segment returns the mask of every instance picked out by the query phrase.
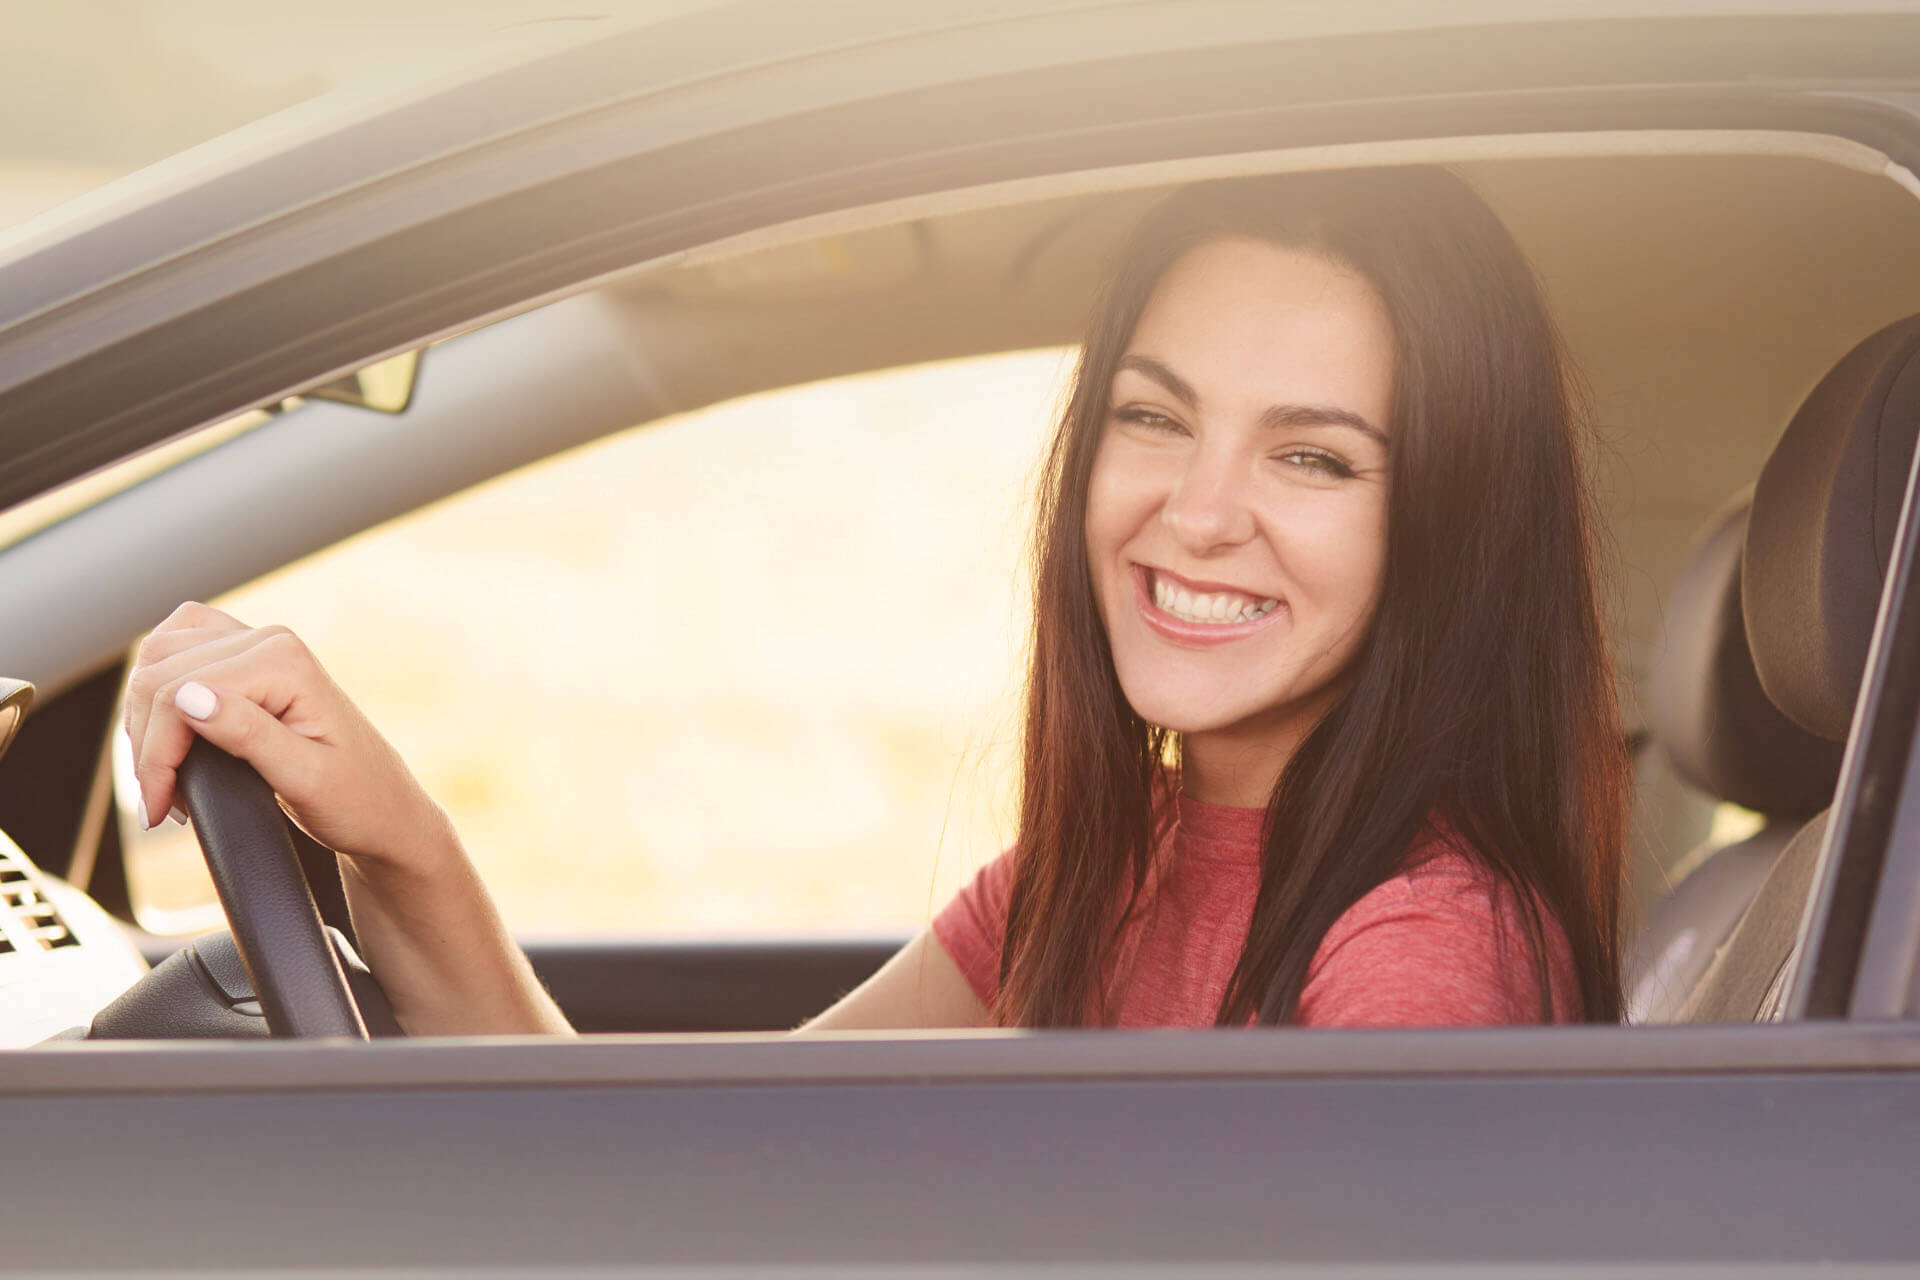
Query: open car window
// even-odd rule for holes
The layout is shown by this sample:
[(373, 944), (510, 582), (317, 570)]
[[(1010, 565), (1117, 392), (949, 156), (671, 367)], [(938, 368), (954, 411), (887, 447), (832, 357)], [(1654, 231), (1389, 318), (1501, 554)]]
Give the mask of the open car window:
[[(408, 451), (340, 531), (473, 481), (548, 446), (528, 421), (562, 442), (606, 436), (623, 402), (628, 424), (674, 402), (722, 402), (581, 445), (215, 597), (248, 621), (292, 624), (390, 731), (460, 822), (513, 927), (530, 934), (790, 936), (817, 931), (905, 934), (1010, 839), (1011, 762), (1025, 621), (1023, 549), (1034, 458), (1064, 382), (1063, 350), (922, 365), (810, 384), (804, 372), (935, 339), (983, 346), (981, 330), (1068, 336), (1100, 262), (1151, 190), (960, 212), (700, 254), (444, 342), (436, 351), (419, 405), (394, 422), (352, 421), (322, 403), (175, 457), (132, 501), (205, 463), (248, 476), (247, 451), (292, 483), (356, 449)], [(1851, 335), (1908, 305), (1876, 260), (1913, 253), (1913, 201), (1890, 183), (1793, 151), (1780, 155), (1501, 158), (1461, 166), (1534, 257), (1601, 427), (1600, 488), (1623, 565), (1614, 624), (1629, 728), (1641, 731), (1664, 596), (1702, 519), (1753, 477), (1799, 392)], [(1631, 897), (1642, 910), (1750, 822), (1674, 777), (1642, 738)], [(187, 832), (134, 833), (123, 820), (135, 909), (154, 928), (192, 924), (182, 909), (205, 899)], [(1836, 263), (1806, 249), (1844, 228), (1872, 249)], [(1709, 342), (1685, 343), (1706, 297), (1728, 312)], [(952, 303), (947, 316), (888, 314), (923, 291)], [(1756, 377), (1750, 351), (1767, 343), (1789, 352)], [(329, 540), (300, 528), (273, 532), (289, 548)], [(1769, 305), (1781, 287), (1802, 291), (1802, 312)], [(1665, 288), (1676, 305), (1649, 314), (1642, 292)], [(802, 341), (794, 326), (813, 322), (831, 337)], [(598, 697), (605, 672), (632, 684)], [(1604, 192), (1612, 220), (1586, 214)], [(729, 400), (738, 386), (779, 388)]]

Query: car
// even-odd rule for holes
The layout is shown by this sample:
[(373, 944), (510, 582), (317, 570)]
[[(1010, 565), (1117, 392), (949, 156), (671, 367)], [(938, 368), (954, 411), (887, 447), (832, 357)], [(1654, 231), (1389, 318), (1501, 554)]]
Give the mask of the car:
[[(17, 735), (0, 764), (6, 1054), (0, 1060), (10, 1265), (35, 1269), (720, 1274), (1128, 1274), (1869, 1271), (1920, 1262), (1911, 1196), (1920, 1128), (1920, 591), (1915, 590), (1913, 323), (1920, 296), (1920, 5), (1798, 2), (1302, 6), (1203, 0), (868, 3), (704, 6), (577, 37), (407, 93), (267, 121), (34, 224), (0, 248), (0, 666)], [(122, 830), (112, 819), (111, 727), (130, 645), (178, 600), (210, 597), (515, 468), (666, 414), (849, 373), (1073, 342), (1105, 254), (1157, 193), (1196, 179), (1413, 162), (1451, 165), (1487, 196), (1539, 270), (1603, 430), (1605, 516), (1629, 571), (1615, 635), (1629, 717), (1709, 798), (1641, 769), (1637, 1025), (1456, 1029), (781, 1035), (876, 966), (897, 939), (571, 940), (527, 949), (583, 1040), (360, 1038), (374, 999), (343, 1000), (327, 855), (297, 841), (247, 774), (206, 776), (192, 806), (211, 860), (275, 844), (222, 874), (239, 950), (135, 929)], [(367, 413), (368, 370), (425, 350), (403, 418)], [(1729, 794), (1773, 821), (1771, 843), (1709, 838), (1698, 820)], [(1759, 744), (1773, 783), (1753, 791), (1723, 777), (1728, 749)], [(1760, 672), (1742, 695), (1714, 683), (1743, 661)]]

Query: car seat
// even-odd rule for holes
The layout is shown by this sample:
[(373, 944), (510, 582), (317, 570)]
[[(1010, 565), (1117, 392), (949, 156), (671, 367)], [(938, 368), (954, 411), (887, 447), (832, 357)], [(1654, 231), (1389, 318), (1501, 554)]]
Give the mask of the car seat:
[(1673, 586), (1665, 611), (1662, 643), (1653, 662), (1647, 702), (1650, 736), (1682, 780), (1716, 798), (1761, 814), (1766, 824), (1752, 836), (1728, 844), (1703, 843), (1678, 861), (1676, 885), (1650, 909), (1629, 953), (1626, 974), (1626, 1017), (1629, 1022), (1671, 1022), (1752, 900), (1779, 855), (1805, 821), (1831, 803), (1844, 747), (1807, 732), (1785, 716), (1764, 694), (1748, 648), (1741, 604), (1740, 568), (1752, 494), (1743, 491), (1709, 522)]
[[(1850, 728), (1908, 483), (1920, 419), (1920, 315), (1881, 329), (1855, 347), (1814, 387), (1767, 460), (1755, 488), (1742, 562), (1742, 612), (1755, 671), (1768, 698), (1798, 726), (1828, 741), (1843, 742)], [(1679, 1017), (1690, 1022), (1773, 1021), (1782, 1015), (1802, 918), (1816, 878), (1829, 809), (1802, 826), (1779, 855), (1752, 901), (1682, 1006)]]

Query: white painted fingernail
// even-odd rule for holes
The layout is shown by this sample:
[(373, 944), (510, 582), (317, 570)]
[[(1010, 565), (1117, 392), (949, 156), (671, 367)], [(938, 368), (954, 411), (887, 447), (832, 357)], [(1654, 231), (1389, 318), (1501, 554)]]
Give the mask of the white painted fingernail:
[(190, 682), (181, 686), (174, 695), (174, 705), (185, 715), (196, 720), (204, 721), (214, 714), (218, 706), (218, 698), (211, 689), (199, 682)]
[(186, 814), (178, 805), (171, 807), (168, 817), (173, 821), (182, 826), (186, 825), (188, 820)]

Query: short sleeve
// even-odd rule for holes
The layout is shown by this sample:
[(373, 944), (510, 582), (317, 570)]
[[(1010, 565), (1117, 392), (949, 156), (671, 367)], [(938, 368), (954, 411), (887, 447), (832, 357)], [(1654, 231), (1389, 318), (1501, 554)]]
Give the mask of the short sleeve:
[[(1456, 858), (1446, 863), (1394, 878), (1364, 897), (1337, 920), (1314, 957), (1299, 1006), (1300, 1025), (1325, 1027), (1466, 1026), (1540, 1022), (1539, 981), (1531, 947), (1510, 890)], [(1578, 1004), (1569, 947), (1550, 916), (1541, 915), (1548, 936), (1555, 1017), (1574, 1018)]]
[(997, 991), (1002, 946), (1004, 940), (1013, 870), (1011, 849), (989, 863), (935, 916), (931, 926), (935, 938), (954, 961), (981, 1002), (991, 1007)]

